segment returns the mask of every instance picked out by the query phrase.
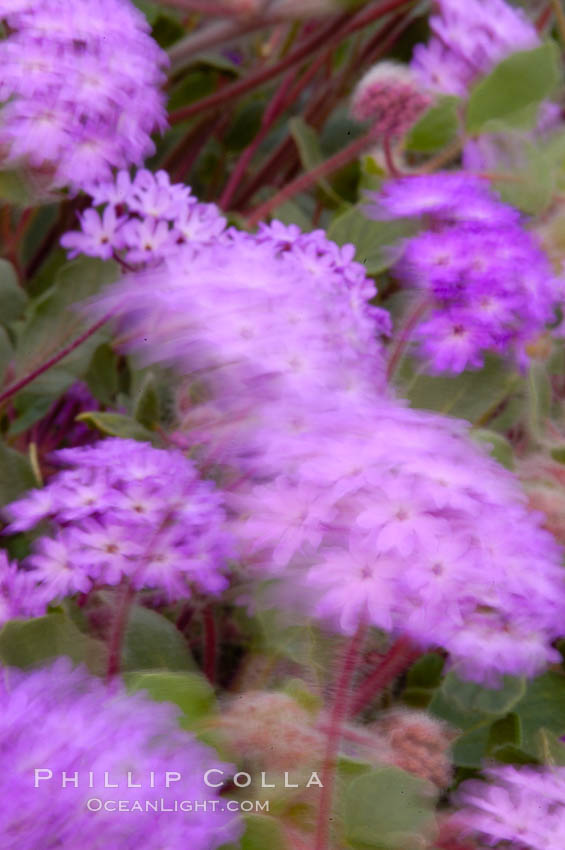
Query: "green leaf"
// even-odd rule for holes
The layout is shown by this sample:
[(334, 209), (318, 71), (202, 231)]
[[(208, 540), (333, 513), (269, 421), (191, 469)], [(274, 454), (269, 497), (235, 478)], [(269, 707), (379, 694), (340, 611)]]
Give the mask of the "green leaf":
[(155, 377), (150, 371), (144, 375), (137, 392), (133, 393), (134, 407), (134, 417), (136, 421), (151, 430), (159, 420), (159, 399), (157, 391)]
[(419, 687), (434, 688), (440, 686), (442, 673), (445, 662), (444, 658), (436, 652), (430, 652), (421, 656), (410, 668), (406, 674), (406, 685)]
[(289, 200), (277, 207), (274, 212), (275, 218), (285, 224), (297, 224), (303, 232), (308, 232), (312, 230), (311, 218), (306, 213), (295, 201)]
[(374, 275), (381, 272), (391, 266), (398, 257), (397, 242), (413, 234), (415, 226), (411, 220), (379, 221), (369, 218), (362, 210), (363, 205), (358, 204), (349, 208), (346, 212), (336, 217), (329, 226), (327, 233), (328, 238), (334, 241), (339, 245), (353, 244), (356, 250), (355, 259), (364, 265), (368, 275)]
[(493, 754), (499, 762), (506, 764), (531, 765), (535, 765), (539, 764), (539, 760), (522, 749), (512, 744), (505, 744), (497, 749)]
[(519, 746), (521, 742), (521, 726), (519, 718), (517, 714), (512, 712), (504, 717), (499, 719), (492, 724), (489, 730), (487, 745), (487, 752), (496, 757), (496, 751), (500, 748), (507, 745)]
[(465, 372), (456, 376), (430, 376), (419, 371), (417, 360), (406, 357), (397, 372), (396, 382), (402, 395), (408, 398), (413, 407), (433, 410), (468, 420), (477, 425), (481, 424), (484, 419), (496, 410), (499, 406), (520, 385), (520, 378), (514, 373), (509, 371), (504, 363), (494, 357), (486, 357), (483, 370)]
[(255, 137), (260, 127), (265, 108), (265, 103), (258, 100), (253, 100), (250, 102), (246, 102), (241, 108), (237, 110), (234, 120), (224, 138), (224, 143), (227, 149), (234, 152), (238, 152), (244, 150), (251, 142)]
[(543, 727), (559, 736), (565, 735), (565, 675), (557, 672), (548, 672), (530, 682), (523, 697), (514, 708), (520, 719), (522, 726), (522, 748), (532, 756), (537, 756), (539, 751), (538, 732)]
[(466, 115), (466, 124), (468, 132), (472, 134), (480, 133), (487, 122), (497, 119), (507, 120), (517, 113), (533, 104), (538, 104), (551, 95), (560, 80), (560, 66), (559, 51), (555, 43), (550, 42), (531, 50), (514, 53), (497, 65), (493, 71), (473, 88), (469, 98)]
[(12, 264), (6, 260), (0, 258), (0, 320), (6, 324), (20, 317), (24, 310), (28, 301), (27, 295), (18, 282), (17, 274)]
[(215, 710), (215, 698), (213, 688), (202, 674), (194, 673), (164, 672), (144, 672), (142, 673), (126, 674), (126, 680), (129, 691), (147, 691), (151, 698), (157, 701), (165, 701), (175, 703), (182, 711), (181, 726), (186, 729), (193, 729), (205, 717)]
[(487, 714), (496, 715), (504, 715), (511, 711), (526, 692), (526, 684), (523, 678), (504, 676), (501, 686), (496, 689), (487, 688), (475, 683), (462, 680), (455, 673), (451, 672), (445, 677), (442, 687), (442, 691), (446, 698), (458, 704), (465, 711), (476, 711)]
[(546, 423), (550, 416), (552, 399), (552, 387), (545, 363), (537, 360), (532, 360), (528, 373), (527, 382), (526, 411), (528, 427), (531, 435), (538, 440), (542, 441)]
[(565, 743), (554, 733), (547, 729), (541, 728), (538, 734), (538, 742), (539, 746), (538, 755), (539, 759), (546, 765), (552, 765), (565, 766)]
[(459, 126), (458, 115), (458, 110), (460, 102), (459, 98), (452, 96), (442, 97), (439, 103), (433, 105), (411, 129), (406, 140), (405, 147), (407, 151), (426, 153), (430, 153), (449, 145), (457, 136)]
[(402, 702), (414, 707), (426, 708), (432, 699), (436, 689), (440, 686), (444, 660), (439, 654), (431, 652), (424, 655), (415, 662), (406, 674), (405, 685), (402, 695)]
[(245, 832), (241, 839), (239, 846), (242, 850), (284, 850), (287, 846), (281, 824), (275, 819), (265, 815), (247, 814), (243, 816), (245, 824)]
[(461, 734), (454, 743), (452, 753), (454, 764), (467, 768), (480, 768), (488, 753), (492, 725), (512, 711), (517, 714), (519, 701), (525, 690), (522, 679), (505, 678), (503, 687), (497, 691), (461, 681), (452, 673), (448, 673), (440, 689), (436, 690), (428, 708), (430, 712), (444, 720), (454, 728), (461, 730)]
[(152, 670), (193, 671), (196, 667), (185, 639), (172, 623), (165, 616), (141, 606), (135, 606), (130, 614), (124, 636), (121, 670), (126, 671)]
[(430, 784), (395, 767), (383, 767), (360, 776), (352, 781), (345, 790), (344, 813), (346, 839), (353, 847), (404, 850), (420, 847), (433, 836), (435, 821), (434, 815), (435, 793)]
[(118, 391), (118, 357), (108, 344), (104, 343), (98, 347), (94, 353), (87, 371), (85, 375), (85, 379), (91, 392), (95, 398), (103, 404), (111, 405)]
[(509, 469), (514, 469), (514, 455), (512, 446), (506, 437), (492, 430), (479, 428), (474, 428), (470, 434), (475, 441), (488, 448), (492, 457), (496, 459), (500, 464)]
[(0, 200), (21, 207), (27, 207), (36, 205), (38, 201), (32, 187), (22, 173), (16, 170), (0, 171)]
[(136, 440), (152, 442), (155, 438), (155, 434), (148, 430), (142, 425), (129, 416), (109, 412), (90, 411), (77, 415), (77, 420), (83, 422), (107, 435)]
[(0, 440), (0, 505), (4, 505), (16, 499), (27, 490), (36, 486), (37, 482), (30, 462), (28, 457), (20, 452), (7, 446), (4, 442)]
[(6, 623), (0, 632), (0, 658), (5, 665), (27, 669), (59, 656), (67, 656), (77, 663), (84, 663), (95, 673), (101, 673), (104, 667), (105, 647), (101, 642), (84, 635), (64, 613), (57, 612), (29, 620), (13, 620)]
[[(289, 123), (290, 132), (297, 146), (302, 164), (307, 171), (311, 170), (319, 165), (324, 161), (324, 157), (318, 136), (315, 130), (306, 123), (301, 117), (298, 116), (291, 119)], [(330, 200), (341, 205), (343, 199), (336, 193), (326, 178), (321, 177), (317, 180), (317, 184), (322, 188)]]
[(0, 386), (3, 384), (7, 370), (13, 358), (14, 350), (11, 341), (5, 328), (0, 325)]
[[(496, 169), (501, 178), (491, 180), (491, 187), (497, 191), (502, 201), (521, 210), (530, 215), (536, 215), (544, 211), (552, 200), (555, 181), (555, 167), (546, 151), (539, 145), (535, 145), (520, 134), (506, 133), (499, 137), (493, 136), (493, 140), (499, 141), (501, 165)], [(505, 164), (510, 161), (510, 165)]]
[(553, 459), (560, 463), (565, 464), (565, 447), (557, 447), (552, 449), (550, 453)]

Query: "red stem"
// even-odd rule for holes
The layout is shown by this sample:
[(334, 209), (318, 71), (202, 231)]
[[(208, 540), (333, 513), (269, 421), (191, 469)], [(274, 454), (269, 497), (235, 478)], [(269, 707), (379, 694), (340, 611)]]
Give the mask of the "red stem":
[(131, 605), (135, 595), (135, 591), (128, 582), (120, 588), (121, 592), (117, 601), (115, 618), (111, 635), (110, 636), (106, 679), (109, 681), (120, 672), (121, 653), (124, 633), (125, 633)]
[(52, 357), (39, 367), (10, 386), (0, 394), (0, 404), (8, 399), (57, 364), (76, 349), (83, 343), (97, 332), (110, 318), (110, 313), (102, 318), (66, 347)]
[[(297, 152), (291, 136), (287, 136), (277, 146), (266, 159), (248, 185), (236, 200), (236, 206), (239, 210), (246, 205), (256, 192), (260, 188), (266, 184), (274, 171), (280, 172), (281, 164)], [(407, 22), (401, 15), (397, 15), (392, 21), (384, 25), (370, 42), (370, 49), (367, 45), (363, 51), (362, 58), (356, 63), (355, 73), (357, 77), (360, 70), (369, 60), (373, 62), (386, 52), (398, 37), (406, 26)], [(319, 99), (311, 102), (304, 114), (304, 120), (316, 127), (324, 118), (323, 114), (320, 120), (314, 119), (320, 111), (318, 107), (323, 106), (324, 115), (328, 104), (328, 94), (324, 91)], [(330, 50), (325, 52), (316, 60), (312, 63), (308, 71), (298, 83), (297, 87), (301, 85), (306, 77), (312, 72), (312, 76), (324, 63), (337, 44), (332, 44)], [(334, 88), (340, 90), (345, 87), (341, 84)], [(301, 89), (293, 96), (297, 97)], [(378, 37), (379, 44), (374, 43)], [(379, 41), (384, 35), (384, 41)], [(348, 72), (345, 76), (350, 77)]]
[(408, 317), (404, 325), (400, 331), (399, 335), (390, 357), (387, 368), (387, 380), (390, 381), (394, 375), (397, 366), (404, 353), (409, 342), (414, 328), (423, 317), (429, 307), (430, 303), (426, 298), (422, 301), (418, 302), (413, 312)]
[(179, 123), (203, 110), (219, 106), (250, 91), (294, 66), (316, 51), (327, 46), (327, 41), (339, 32), (339, 42), (355, 31), (365, 27), (375, 20), (402, 6), (408, 5), (413, 0), (390, 0), (353, 17), (348, 13), (340, 16), (277, 63), (264, 69), (205, 98), (171, 113), (169, 119), (171, 125)]
[(214, 613), (212, 606), (207, 606), (203, 612), (204, 642), (204, 660), (203, 664), (204, 672), (209, 681), (213, 684), (215, 683), (216, 673), (217, 658), (218, 640), (216, 623)]
[(335, 695), (327, 732), (326, 747), (321, 777), (322, 787), (320, 795), (315, 837), (314, 850), (328, 850), (329, 844), (330, 823), (335, 779), (336, 760), (342, 735), (342, 727), (347, 716), (350, 693), (350, 686), (366, 633), (366, 625), (362, 622), (347, 645), (336, 687)]
[(408, 638), (402, 637), (393, 644), (373, 672), (364, 681), (358, 691), (352, 707), (352, 715), (359, 714), (374, 698), (379, 693), (421, 655), (421, 650), (414, 646)]
[(296, 71), (292, 70), (283, 80), (279, 89), (264, 113), (259, 131), (240, 157), (229, 179), (218, 204), (222, 210), (228, 209), (232, 199), (245, 173), (250, 162), (259, 146), (266, 137), (277, 119), (286, 107), (290, 99), (288, 90), (296, 75)]
[(543, 32), (548, 25), (551, 19), (553, 12), (553, 7), (551, 2), (549, 2), (544, 10), (543, 9), (538, 18), (535, 22), (535, 26), (538, 33)]
[(172, 126), (185, 120), (202, 111), (223, 105), (234, 100), (282, 73), (299, 63), (313, 52), (323, 47), (325, 42), (337, 31), (342, 28), (349, 15), (343, 15), (312, 37), (277, 63), (262, 69), (249, 77), (217, 91), (207, 97), (172, 112), (169, 116), (169, 122)]
[(336, 154), (316, 167), (294, 179), (272, 197), (252, 211), (248, 218), (248, 224), (250, 228), (256, 226), (258, 222), (265, 218), (277, 207), (297, 194), (308, 189), (319, 179), (338, 170), (350, 161), (358, 156), (374, 142), (374, 137), (371, 132), (356, 139)]
[(392, 147), (392, 141), (391, 136), (387, 134), (383, 138), (382, 143), (386, 166), (391, 177), (398, 178), (404, 176), (397, 167), (394, 161), (394, 157)]

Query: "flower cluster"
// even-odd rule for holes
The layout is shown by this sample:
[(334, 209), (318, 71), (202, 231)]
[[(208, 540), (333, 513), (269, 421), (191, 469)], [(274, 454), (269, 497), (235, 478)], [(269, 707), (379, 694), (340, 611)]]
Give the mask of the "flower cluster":
[(430, 91), (465, 96), (476, 78), (487, 73), (499, 62), (514, 51), (535, 48), (539, 43), (539, 38), (534, 27), (521, 11), (508, 5), (504, 0), (467, 0), (463, 3), (458, 0), (437, 0), (437, 13), (430, 18), (432, 37), (428, 45), (418, 45), (414, 51), (411, 67), (423, 86)]
[(565, 767), (542, 768), (506, 766), (492, 767), (486, 771), (488, 782), (474, 780), (463, 783), (458, 794), (459, 803), (462, 807), (455, 817), (455, 822), (466, 832), (479, 838), (482, 846), (506, 846), (520, 850), (560, 850), (565, 844)]
[(371, 121), (375, 136), (380, 137), (396, 138), (403, 135), (418, 119), (431, 103), (431, 98), (422, 92), (413, 74), (406, 66), (390, 62), (383, 62), (375, 65), (361, 78), (353, 94), (351, 109), (353, 117), (360, 121)]
[(30, 571), (25, 574), (34, 585), (34, 596), (45, 603), (79, 592), (86, 593), (95, 586), (114, 585), (126, 579), (134, 589), (156, 588), (170, 600), (188, 597), (193, 585), (206, 593), (217, 593), (227, 585), (222, 569), (230, 552), (230, 540), (223, 528), (224, 516), (221, 497), (210, 482), (200, 480), (191, 461), (178, 452), (155, 449), (144, 443), (116, 438), (102, 441), (92, 447), (62, 449), (54, 456), (71, 468), (54, 475), (45, 488), (31, 491), (22, 499), (7, 506), (4, 511), (11, 521), (5, 532), (10, 533), (30, 529), (43, 520), (49, 520), (54, 530), (54, 535), (39, 537), (27, 562)]
[(377, 198), (378, 208), (368, 208), (368, 214), (377, 215), (422, 217), (425, 229), (407, 241), (395, 271), (402, 283), (421, 292), (421, 309), (424, 314), (415, 331), (421, 355), (426, 359), (432, 372), (460, 372), (464, 369), (482, 367), (485, 352), (512, 353), (521, 366), (527, 361), (526, 345), (542, 333), (546, 324), (553, 318), (555, 305), (561, 296), (562, 284), (555, 276), (547, 258), (530, 233), (524, 229), (516, 211), (498, 201), (479, 178), (457, 173), (440, 173), (429, 176), (404, 178), (387, 184)]
[(121, 170), (113, 180), (97, 182), (86, 187), (93, 200), (93, 206), (79, 215), (81, 230), (66, 232), (61, 241), (72, 259), (80, 253), (105, 259), (115, 256), (136, 267), (151, 265), (180, 250), (181, 246), (213, 242), (225, 231), (226, 222), (215, 205), (199, 203), (184, 184), (171, 184), (167, 173), (163, 171), (151, 172), (142, 168), (132, 178), (127, 171)]
[[(211, 850), (238, 839), (242, 831), (238, 819), (221, 807), (174, 812), (175, 800), (209, 801), (214, 792), (202, 780), (211, 765), (222, 768), (229, 776), (230, 766), (219, 764), (215, 752), (178, 727), (178, 710), (169, 703), (155, 703), (140, 694), (128, 695), (114, 682), (111, 689), (79, 669), (73, 669), (68, 661), (61, 659), (48, 668), (29, 673), (6, 669), (0, 681), (0, 737), (2, 753), (0, 823), (4, 850), (35, 850), (39, 847), (75, 848), (78, 842), (85, 850), (96, 850), (103, 846), (152, 850), (190, 846), (196, 850)], [(118, 799), (127, 805), (119, 811), (95, 807)], [(158, 812), (145, 804), (156, 801), (164, 808)], [(166, 773), (179, 780), (166, 782)]]
[[(186, 378), (178, 402), (179, 427), (188, 443), (198, 444), (205, 460), (222, 470), (234, 527), (253, 586), (261, 577), (274, 579), (274, 604), (305, 610), (346, 634), (353, 632), (362, 619), (395, 635), (405, 634), (422, 646), (443, 646), (462, 675), (493, 683), (501, 672), (532, 675), (559, 656), (550, 643), (561, 632), (565, 595), (565, 575), (559, 563), (560, 551), (535, 514), (530, 514), (517, 482), (468, 439), (465, 424), (405, 408), (388, 393), (382, 375), (382, 354), (375, 335), (386, 327), (382, 312), (366, 305), (375, 291), (348, 247), (337, 248), (320, 233), (305, 234), (276, 222), (253, 235), (228, 230), (221, 242), (180, 253), (159, 267), (124, 278), (101, 297), (93, 312), (114, 312), (125, 347), (149, 362), (172, 364)], [(443, 210), (436, 185), (403, 202), (410, 216), (423, 206)], [(498, 203), (477, 189), (467, 204), (481, 222), (498, 212)], [(509, 227), (518, 227), (513, 212), (502, 206)], [(513, 529), (522, 529), (519, 542)]]
[(21, 0), (17, 3), (0, 0), (0, 16), (7, 24), (8, 36), (0, 41), (0, 54), (2, 63), (0, 141), (4, 161), (11, 165), (27, 165), (52, 188), (67, 187), (77, 191), (95, 178), (109, 178), (112, 169), (140, 162), (155, 150), (149, 134), (166, 125), (163, 94), (159, 90), (167, 57), (150, 36), (146, 18), (127, 0)]
[(43, 613), (44, 606), (35, 598), (34, 589), (34, 583), (29, 573), (19, 569), (16, 563), (10, 561), (5, 551), (0, 549), (0, 626), (10, 620), (22, 617), (29, 617)]

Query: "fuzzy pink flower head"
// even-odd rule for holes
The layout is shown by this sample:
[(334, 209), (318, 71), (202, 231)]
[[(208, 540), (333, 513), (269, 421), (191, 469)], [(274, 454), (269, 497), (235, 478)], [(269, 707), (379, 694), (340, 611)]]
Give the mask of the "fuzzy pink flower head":
[(400, 137), (415, 123), (432, 102), (430, 96), (421, 91), (416, 79), (408, 67), (392, 62), (382, 62), (372, 67), (361, 79), (357, 85), (352, 98), (351, 111), (353, 117), (359, 121), (371, 121), (376, 136)]

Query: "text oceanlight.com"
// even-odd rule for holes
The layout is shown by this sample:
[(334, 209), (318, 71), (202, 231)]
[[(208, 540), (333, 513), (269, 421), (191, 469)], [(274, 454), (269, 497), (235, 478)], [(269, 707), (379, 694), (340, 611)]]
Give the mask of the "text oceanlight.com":
[(232, 812), (269, 812), (269, 800), (221, 800), (217, 799), (205, 800), (166, 800), (162, 799), (130, 800), (101, 799), (94, 797), (87, 800), (86, 807), (90, 812), (121, 812), (125, 813), (136, 812), (181, 812), (188, 813), (225, 811)]

